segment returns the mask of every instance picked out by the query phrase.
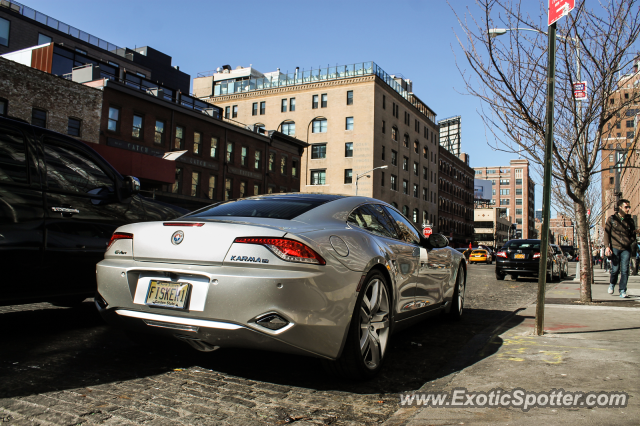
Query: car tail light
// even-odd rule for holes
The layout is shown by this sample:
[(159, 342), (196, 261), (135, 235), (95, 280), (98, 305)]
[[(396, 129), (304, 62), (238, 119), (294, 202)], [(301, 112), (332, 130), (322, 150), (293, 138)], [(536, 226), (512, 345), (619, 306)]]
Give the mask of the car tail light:
[(111, 245), (117, 241), (117, 240), (126, 239), (133, 239), (133, 234), (130, 233), (114, 232), (107, 246), (107, 251), (111, 246)]
[(239, 237), (234, 240), (234, 243), (238, 243), (262, 245), (268, 248), (280, 258), (287, 261), (314, 264), (325, 265), (326, 261), (321, 256), (308, 246), (304, 244), (294, 240), (282, 238), (254, 237)]
[(540, 253), (538, 252), (539, 253), (534, 253), (533, 256), (534, 261), (535, 259), (539, 259), (540, 257)]
[(496, 254), (497, 257), (506, 258), (508, 257), (506, 252), (504, 251), (498, 251)]

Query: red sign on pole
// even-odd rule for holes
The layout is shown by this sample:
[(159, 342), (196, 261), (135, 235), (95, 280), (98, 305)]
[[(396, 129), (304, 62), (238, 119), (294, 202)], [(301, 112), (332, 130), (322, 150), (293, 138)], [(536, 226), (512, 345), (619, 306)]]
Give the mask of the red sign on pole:
[(583, 100), (587, 99), (587, 82), (585, 81), (583, 82), (578, 82), (574, 83), (573, 87), (574, 91), (574, 98), (577, 100)]
[(575, 6), (575, 0), (549, 0), (548, 23), (549, 26), (568, 14)]
[(429, 226), (425, 227), (424, 227), (423, 231), (423, 235), (427, 238), (432, 234), (432, 228)]

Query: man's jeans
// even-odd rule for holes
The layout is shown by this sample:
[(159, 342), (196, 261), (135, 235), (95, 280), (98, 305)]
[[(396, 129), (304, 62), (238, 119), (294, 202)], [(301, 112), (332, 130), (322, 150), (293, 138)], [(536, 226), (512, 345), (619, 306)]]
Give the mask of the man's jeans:
[(610, 284), (613, 285), (617, 284), (619, 272), (621, 274), (619, 288), (620, 292), (626, 291), (629, 273), (630, 259), (631, 251), (612, 248), (613, 253), (610, 258), (612, 267), (611, 269)]

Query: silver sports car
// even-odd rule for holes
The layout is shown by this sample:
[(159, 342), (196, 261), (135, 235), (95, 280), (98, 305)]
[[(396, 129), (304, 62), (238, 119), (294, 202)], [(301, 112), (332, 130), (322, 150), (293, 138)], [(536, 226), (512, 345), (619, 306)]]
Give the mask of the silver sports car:
[(108, 322), (131, 331), (176, 337), (200, 350), (209, 351), (224, 347), (256, 348), (319, 357), (332, 372), (352, 378), (369, 378), (381, 368), (392, 333), (430, 315), (444, 313), (454, 320), (459, 318), (463, 310), (466, 280), (466, 265), (461, 254), (447, 246), (448, 240), (438, 233), (425, 239), (417, 228), (392, 206), (372, 198), (314, 194), (278, 194), (253, 197), (214, 204), (172, 221), (129, 224), (118, 228), (111, 239), (103, 260), (97, 266), (98, 293), (95, 299), (98, 310)]

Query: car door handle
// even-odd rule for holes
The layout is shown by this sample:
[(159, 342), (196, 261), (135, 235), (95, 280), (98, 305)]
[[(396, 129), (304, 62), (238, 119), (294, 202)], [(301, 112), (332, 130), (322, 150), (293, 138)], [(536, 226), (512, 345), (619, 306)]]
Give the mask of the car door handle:
[(51, 211), (71, 215), (80, 213), (81, 212), (77, 209), (69, 207), (51, 207)]

